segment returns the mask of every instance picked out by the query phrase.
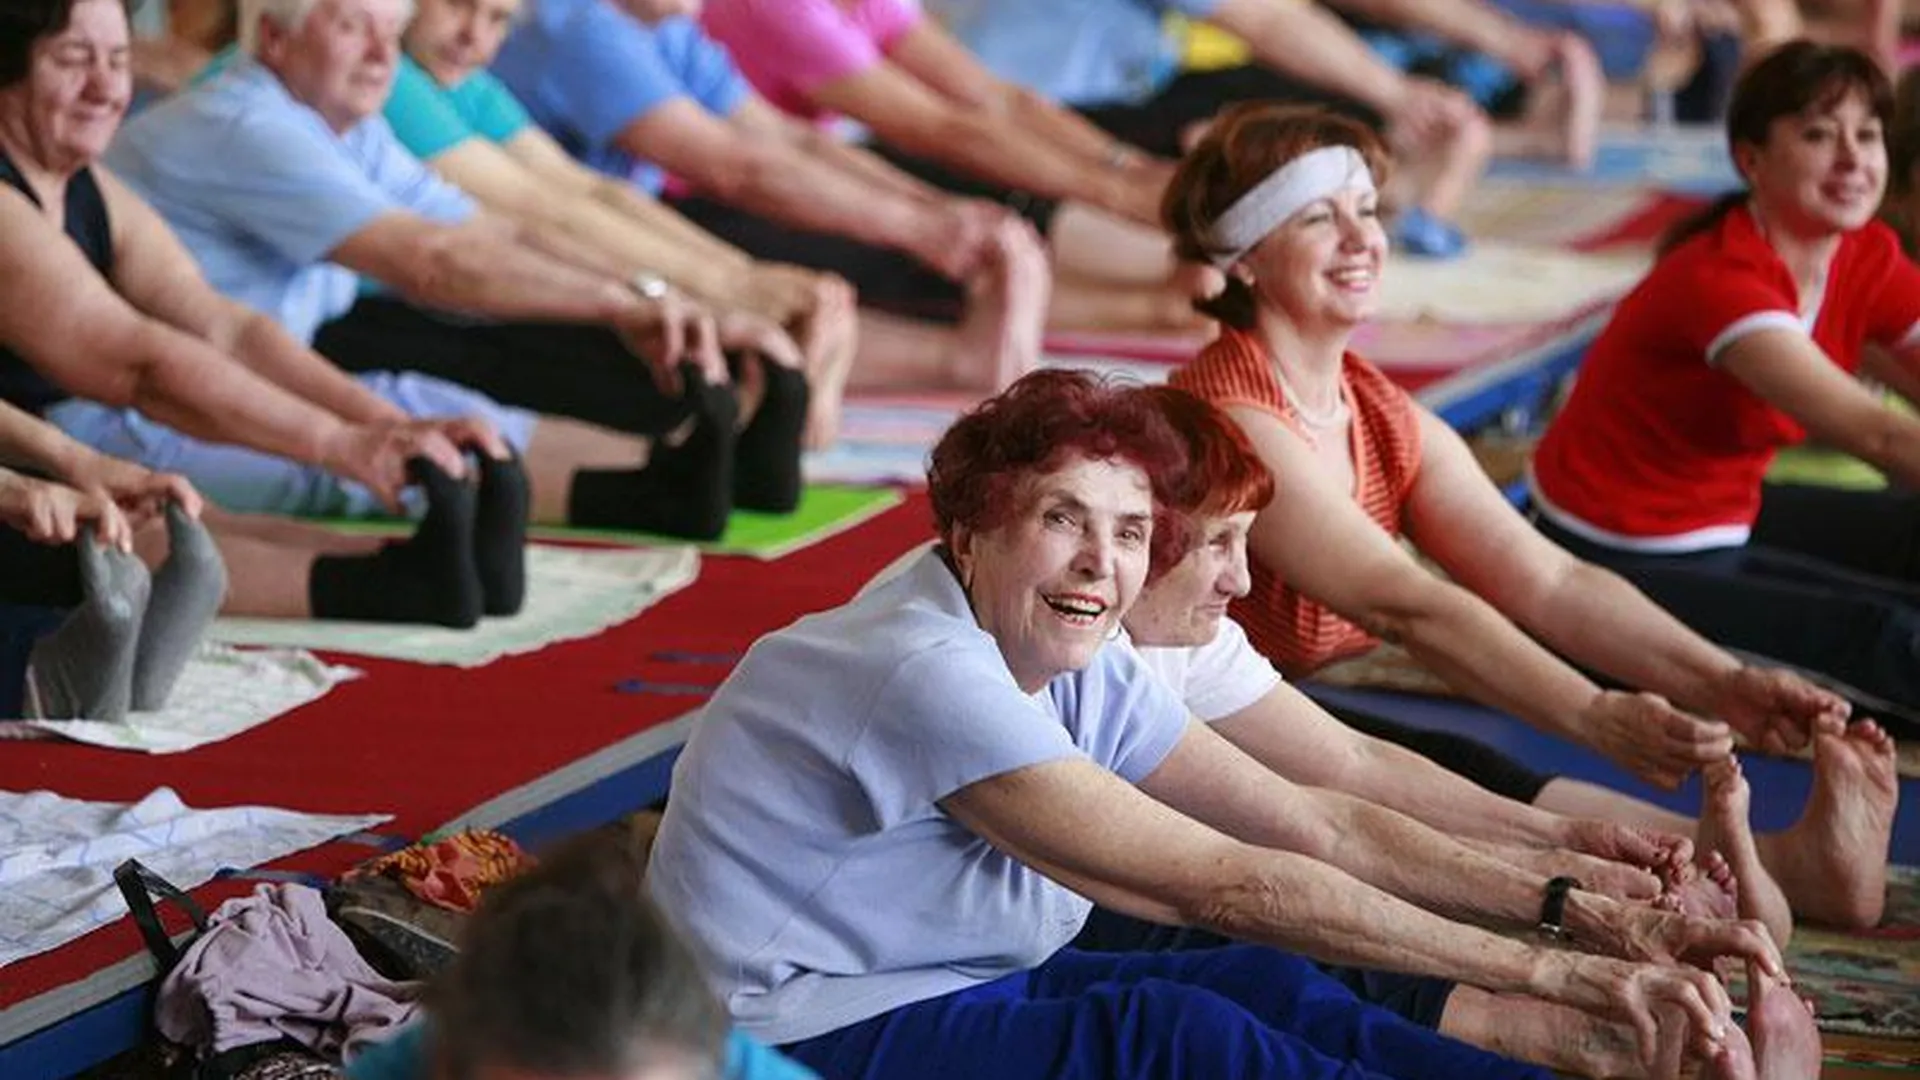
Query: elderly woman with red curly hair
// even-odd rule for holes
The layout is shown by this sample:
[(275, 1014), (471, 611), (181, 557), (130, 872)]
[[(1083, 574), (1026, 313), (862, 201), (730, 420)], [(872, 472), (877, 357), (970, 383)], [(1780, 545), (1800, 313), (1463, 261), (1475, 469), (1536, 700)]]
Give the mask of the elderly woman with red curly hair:
[[(651, 894), (702, 949), (737, 1025), (831, 1078), (1250, 1076), (1543, 1078), (1549, 1074), (1449, 1040), (1369, 1004), (1282, 947), (1324, 960), (1442, 976), (1540, 997), (1635, 1023), (1646, 1050), (1718, 1050), (1728, 1019), (1726, 994), (1704, 970), (1657, 961), (1735, 953), (1775, 972), (1780, 960), (1759, 924), (1699, 919), (1575, 891), (1561, 913), (1591, 954), (1547, 949), (1445, 918), (1533, 925), (1553, 883), (1460, 845), (1389, 810), (1291, 785), (1198, 723), (1131, 650), (1111, 643), (1151, 571), (1179, 560), (1183, 530), (1161, 528), (1184, 494), (1185, 445), (1145, 389), (1108, 386), (1083, 373), (1034, 373), (959, 420), (934, 450), (929, 480), (940, 545), (843, 607), (807, 618), (758, 642), (708, 705), (680, 760), (649, 871)], [(1247, 943), (1194, 953), (1090, 955), (1067, 948), (1094, 902), (1146, 919), (1203, 926)]]

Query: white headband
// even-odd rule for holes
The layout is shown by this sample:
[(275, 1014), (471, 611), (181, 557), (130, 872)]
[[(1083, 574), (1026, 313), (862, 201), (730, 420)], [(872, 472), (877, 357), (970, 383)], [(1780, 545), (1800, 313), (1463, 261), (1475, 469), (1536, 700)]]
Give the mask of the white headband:
[(1243, 195), (1216, 219), (1211, 230), (1214, 264), (1223, 269), (1232, 265), (1282, 223), (1309, 204), (1351, 187), (1370, 192), (1375, 190), (1373, 179), (1364, 157), (1350, 145), (1320, 147), (1288, 161)]

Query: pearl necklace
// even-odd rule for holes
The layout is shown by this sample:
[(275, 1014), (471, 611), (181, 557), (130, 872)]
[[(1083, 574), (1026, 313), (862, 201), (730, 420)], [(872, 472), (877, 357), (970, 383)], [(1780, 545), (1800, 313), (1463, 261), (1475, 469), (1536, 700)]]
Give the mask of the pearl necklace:
[(1279, 364), (1275, 362), (1274, 369), (1276, 378), (1282, 390), (1285, 399), (1301, 422), (1308, 427), (1324, 429), (1345, 420), (1349, 413), (1344, 396), (1336, 383), (1335, 396), (1331, 405), (1318, 412), (1311, 411), (1304, 405), (1304, 399), (1287, 379)]

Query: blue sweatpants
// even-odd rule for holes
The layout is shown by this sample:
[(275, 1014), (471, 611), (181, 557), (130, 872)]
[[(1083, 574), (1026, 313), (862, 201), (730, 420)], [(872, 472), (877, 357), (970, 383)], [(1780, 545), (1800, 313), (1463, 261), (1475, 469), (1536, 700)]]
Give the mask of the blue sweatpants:
[(875, 1018), (786, 1046), (784, 1052), (832, 1080), (1128, 1080), (1193, 1077), (1209, 1080), (1552, 1080), (1548, 1070), (1513, 1062), (1426, 1030), (1380, 1007), (1368, 1005), (1306, 960), (1272, 949), (1237, 945), (1185, 953), (1094, 954), (1065, 949), (1037, 968), (960, 992), (898, 1008)]

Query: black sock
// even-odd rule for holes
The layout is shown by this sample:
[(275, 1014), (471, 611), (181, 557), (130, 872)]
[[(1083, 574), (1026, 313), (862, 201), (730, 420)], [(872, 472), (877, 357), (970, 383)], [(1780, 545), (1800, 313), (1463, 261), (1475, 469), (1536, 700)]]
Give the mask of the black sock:
[(809, 389), (803, 372), (763, 361), (767, 384), (766, 393), (750, 425), (738, 436), (733, 494), (735, 504), (746, 509), (783, 514), (792, 512), (799, 503), (802, 488), (801, 443), (807, 419)]
[(526, 474), (516, 454), (502, 461), (481, 454), (479, 462), (479, 486), (474, 532), (475, 560), (486, 616), (516, 615), (524, 604), (526, 535), (530, 505), (530, 491)]
[(409, 477), (425, 489), (429, 508), (410, 539), (389, 542), (374, 554), (355, 556), (320, 556), (314, 561), (309, 580), (309, 602), (316, 618), (435, 624), (464, 629), (477, 624), (483, 609), (482, 591), (475, 562), (476, 487), (451, 478), (423, 458), (408, 462)]
[(738, 408), (730, 387), (707, 387), (693, 365), (681, 365), (689, 398), (694, 401), (694, 429), (678, 447), (656, 439), (647, 466), (636, 470), (581, 470), (575, 473), (569, 493), (568, 522), (584, 526), (638, 530), (707, 541), (718, 537), (724, 530), (731, 504), (734, 470), (734, 428)]

